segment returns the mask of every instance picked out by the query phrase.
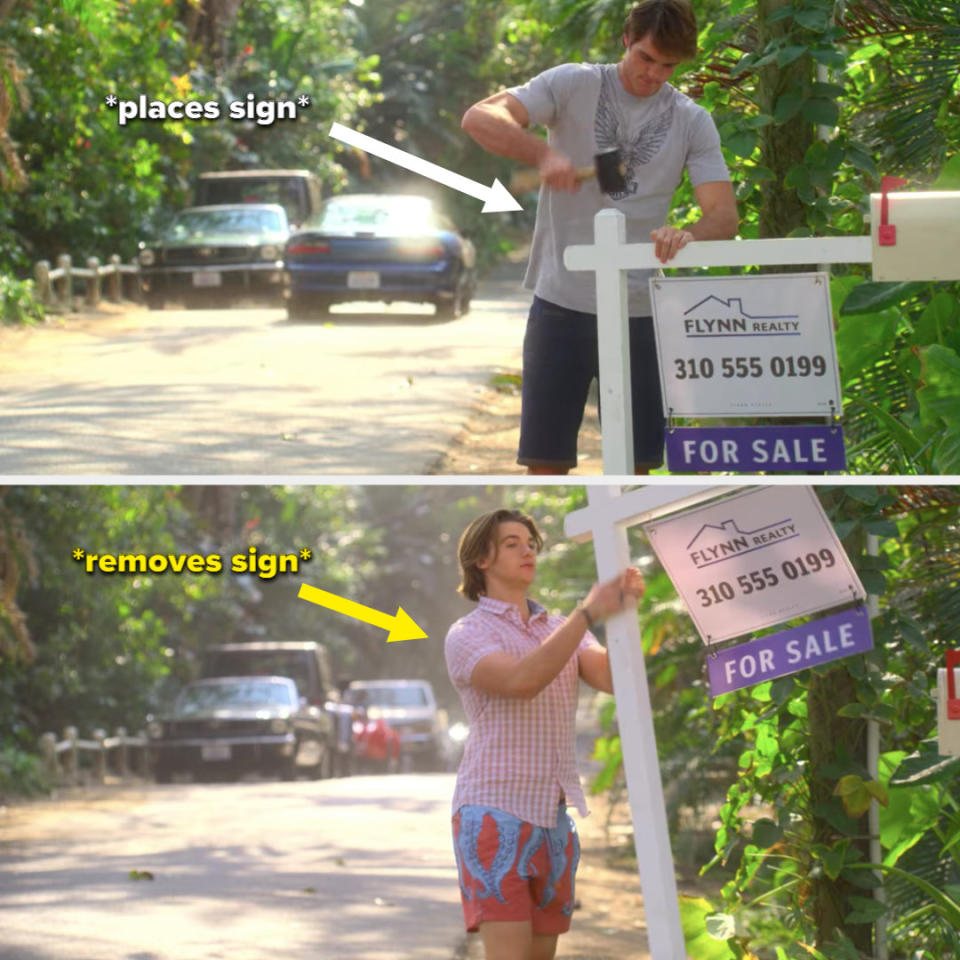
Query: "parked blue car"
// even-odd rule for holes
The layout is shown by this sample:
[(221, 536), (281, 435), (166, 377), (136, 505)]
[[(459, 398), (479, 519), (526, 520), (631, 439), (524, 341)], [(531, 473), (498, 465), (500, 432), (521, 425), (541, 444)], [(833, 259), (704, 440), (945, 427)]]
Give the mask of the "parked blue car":
[(467, 311), (476, 286), (476, 252), (473, 244), (426, 197), (405, 195), (345, 194), (327, 200), (316, 214), (288, 238), (285, 254), (287, 277), (288, 314), (293, 320), (324, 312), (334, 303), (362, 300), (427, 302), (435, 304), (438, 317), (451, 319)]

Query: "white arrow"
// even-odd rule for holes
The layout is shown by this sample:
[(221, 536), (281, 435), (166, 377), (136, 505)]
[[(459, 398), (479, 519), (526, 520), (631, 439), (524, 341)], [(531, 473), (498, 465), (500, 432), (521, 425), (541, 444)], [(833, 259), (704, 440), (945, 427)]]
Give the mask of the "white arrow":
[(482, 213), (522, 210), (521, 206), (497, 178), (489, 187), (389, 145), (334, 122), (329, 132), (330, 136), (334, 138), (454, 189), (484, 201)]

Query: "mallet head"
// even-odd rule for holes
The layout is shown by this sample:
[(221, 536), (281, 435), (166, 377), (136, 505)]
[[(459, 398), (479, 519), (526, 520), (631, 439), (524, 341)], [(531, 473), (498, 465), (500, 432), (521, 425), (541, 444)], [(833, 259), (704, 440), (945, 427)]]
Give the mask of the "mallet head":
[(595, 154), (594, 158), (597, 181), (600, 191), (605, 194), (621, 193), (626, 192), (627, 186), (625, 178), (626, 170), (622, 157), (620, 149), (616, 148)]

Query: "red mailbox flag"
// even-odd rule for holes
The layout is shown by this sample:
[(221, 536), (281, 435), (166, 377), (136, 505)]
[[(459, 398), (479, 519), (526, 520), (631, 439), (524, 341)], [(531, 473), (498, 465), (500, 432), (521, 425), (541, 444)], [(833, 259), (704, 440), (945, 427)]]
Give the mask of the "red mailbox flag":
[(884, 175), (881, 180), (881, 222), (878, 228), (878, 243), (882, 246), (896, 246), (896, 226), (889, 223), (889, 206), (888, 193), (898, 187), (907, 185), (908, 181), (902, 178), (889, 175)]
[(955, 680), (954, 668), (960, 666), (960, 650), (947, 651), (946, 657), (947, 677), (947, 718), (953, 720), (960, 720), (960, 700), (957, 696)]

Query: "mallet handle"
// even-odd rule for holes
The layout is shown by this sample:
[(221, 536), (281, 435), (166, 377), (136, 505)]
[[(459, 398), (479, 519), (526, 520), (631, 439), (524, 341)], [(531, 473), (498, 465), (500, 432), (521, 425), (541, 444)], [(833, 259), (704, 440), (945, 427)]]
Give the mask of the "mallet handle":
[[(512, 176), (509, 189), (513, 193), (520, 193), (530, 191), (538, 188), (541, 182), (540, 172), (535, 169), (525, 169), (517, 172)], [(575, 172), (575, 176), (578, 182), (597, 176), (594, 166), (578, 168)]]

